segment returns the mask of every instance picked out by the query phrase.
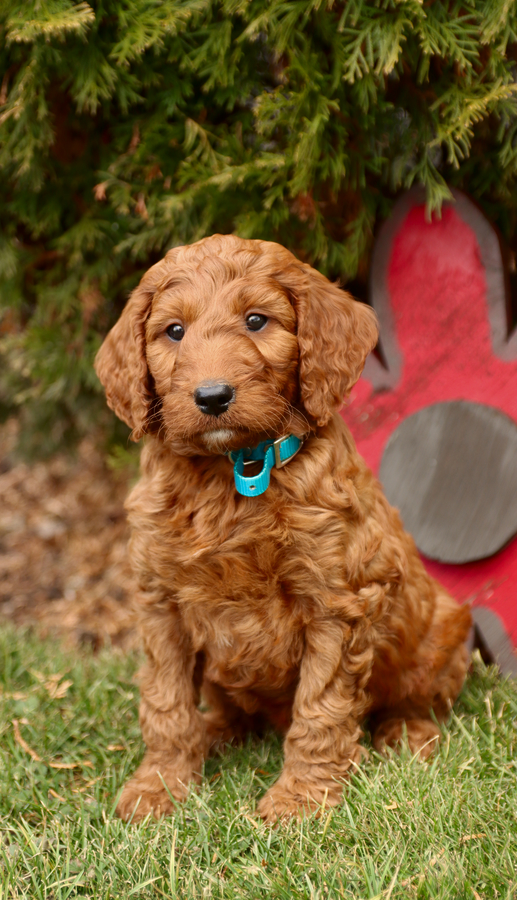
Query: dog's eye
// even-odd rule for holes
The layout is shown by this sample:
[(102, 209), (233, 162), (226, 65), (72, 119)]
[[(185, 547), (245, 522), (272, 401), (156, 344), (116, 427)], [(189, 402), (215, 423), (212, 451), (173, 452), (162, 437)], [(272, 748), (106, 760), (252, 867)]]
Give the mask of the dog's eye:
[(267, 316), (260, 314), (255, 314), (253, 313), (246, 317), (246, 326), (248, 330), (255, 332), (262, 330), (265, 326), (267, 324), (268, 318)]
[(172, 341), (177, 342), (181, 341), (184, 336), (185, 332), (183, 327), (177, 323), (174, 323), (167, 328), (166, 331), (167, 334)]

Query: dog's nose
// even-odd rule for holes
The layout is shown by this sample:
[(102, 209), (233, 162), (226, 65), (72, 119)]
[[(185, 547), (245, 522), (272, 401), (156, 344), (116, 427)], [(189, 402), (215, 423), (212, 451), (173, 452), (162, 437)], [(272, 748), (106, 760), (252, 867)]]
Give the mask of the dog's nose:
[(199, 408), (203, 413), (217, 417), (227, 411), (230, 402), (234, 399), (235, 391), (233, 387), (226, 383), (219, 383), (198, 387), (194, 392), (194, 400)]

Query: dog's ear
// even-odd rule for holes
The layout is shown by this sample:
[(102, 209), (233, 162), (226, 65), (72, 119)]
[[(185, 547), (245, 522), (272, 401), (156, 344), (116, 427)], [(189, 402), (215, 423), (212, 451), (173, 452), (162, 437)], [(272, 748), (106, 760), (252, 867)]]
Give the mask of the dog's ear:
[(131, 438), (135, 441), (139, 440), (146, 431), (147, 420), (151, 404), (155, 397), (151, 383), (145, 353), (145, 327), (156, 288), (156, 272), (157, 266), (153, 266), (146, 274), (131, 295), (118, 321), (106, 337), (97, 354), (95, 361), (95, 370), (105, 390), (109, 407), (132, 429)]
[(299, 371), (301, 399), (307, 411), (321, 427), (327, 423), (361, 375), (367, 355), (376, 345), (378, 335), (377, 318), (372, 308), (354, 300), (350, 295), (309, 266), (303, 265), (304, 274), (303, 283), (295, 292), (294, 301), (298, 322), (298, 337), (300, 358)]

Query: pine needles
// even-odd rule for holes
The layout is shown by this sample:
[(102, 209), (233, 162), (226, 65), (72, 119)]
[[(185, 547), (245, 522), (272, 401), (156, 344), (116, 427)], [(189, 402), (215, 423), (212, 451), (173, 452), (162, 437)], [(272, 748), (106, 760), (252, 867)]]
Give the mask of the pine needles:
[[(454, 185), (468, 191), (498, 226), (510, 247), (516, 243), (517, 219), (516, 85), (517, 3), (513, 0), (347, 0), (96, 0), (90, 2), (5, 0), (0, 13), (0, 289), (2, 309), (0, 400), (6, 414), (22, 407), (27, 432), (66, 413), (71, 437), (100, 412), (102, 401), (89, 374), (92, 354), (144, 269), (172, 246), (218, 231), (280, 241), (333, 278), (365, 280), (375, 226), (386, 216), (397, 193), (418, 182), (425, 186), (429, 209), (438, 211)], [(62, 365), (45, 366), (49, 351)]]

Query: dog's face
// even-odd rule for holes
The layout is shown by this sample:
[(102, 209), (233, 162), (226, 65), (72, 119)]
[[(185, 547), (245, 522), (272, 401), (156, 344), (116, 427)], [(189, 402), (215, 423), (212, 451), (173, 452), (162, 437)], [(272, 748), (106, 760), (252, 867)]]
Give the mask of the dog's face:
[(294, 310), (285, 292), (275, 280), (266, 276), (250, 279), (238, 275), (226, 281), (223, 271), (218, 279), (213, 277), (211, 260), (206, 260), (206, 267), (186, 267), (174, 276), (173, 283), (155, 296), (146, 326), (146, 356), (155, 391), (161, 401), (161, 416), (166, 441), (177, 444), (179, 440), (198, 450), (218, 453), (255, 443), (263, 436), (275, 436), (296, 427), (306, 430), (301, 416), (295, 412), (291, 402), (296, 401), (298, 348)]
[(253, 445), (266, 438), (292, 433), (300, 436), (316, 423), (325, 424), (360, 375), (367, 354), (374, 346), (377, 334), (374, 311), (360, 304), (277, 244), (216, 235), (189, 246), (174, 249), (145, 275), (99, 352), (95, 366), (113, 410), (132, 427), (135, 440), (147, 432), (156, 432), (178, 452), (211, 454)]

